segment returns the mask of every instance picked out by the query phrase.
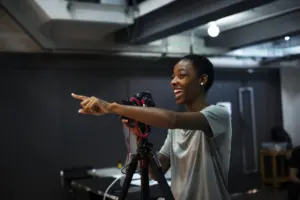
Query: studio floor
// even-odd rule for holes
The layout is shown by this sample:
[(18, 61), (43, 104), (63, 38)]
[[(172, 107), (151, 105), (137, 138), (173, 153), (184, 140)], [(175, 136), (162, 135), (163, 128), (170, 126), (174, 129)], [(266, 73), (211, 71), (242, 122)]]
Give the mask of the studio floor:
[(279, 190), (275, 191), (269, 190), (264, 190), (259, 192), (258, 192), (254, 194), (250, 194), (238, 195), (232, 198), (234, 200), (287, 200), (287, 194), (286, 190)]

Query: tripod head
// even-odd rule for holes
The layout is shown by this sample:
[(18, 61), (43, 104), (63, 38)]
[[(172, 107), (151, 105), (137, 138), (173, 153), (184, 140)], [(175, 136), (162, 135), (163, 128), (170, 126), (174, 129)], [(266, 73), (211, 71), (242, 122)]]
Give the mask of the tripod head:
[[(155, 104), (152, 97), (151, 93), (147, 91), (143, 91), (145, 92), (141, 92), (137, 93), (129, 98), (129, 100), (120, 100), (119, 103), (125, 105), (137, 106), (146, 107), (155, 107)], [(151, 132), (151, 126), (145, 124), (132, 119), (128, 118), (124, 116), (121, 116), (121, 119), (125, 119), (129, 121), (128, 122), (127, 125), (131, 128), (136, 128), (139, 134), (139, 137), (143, 138), (147, 138), (149, 133)]]

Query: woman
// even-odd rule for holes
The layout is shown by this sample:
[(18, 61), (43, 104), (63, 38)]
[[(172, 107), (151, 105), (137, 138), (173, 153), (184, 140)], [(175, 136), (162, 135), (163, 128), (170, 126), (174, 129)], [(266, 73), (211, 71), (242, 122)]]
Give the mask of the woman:
[(84, 114), (102, 115), (107, 114), (115, 114), (133, 119), (149, 125), (164, 128), (168, 128), (168, 135), (163, 146), (160, 151), (158, 157), (165, 173), (171, 166), (171, 189), (176, 200), (215, 200), (228, 199), (227, 186), (227, 177), (229, 169), (229, 165), (231, 146), (231, 118), (229, 112), (225, 107), (214, 105), (208, 105), (204, 99), (213, 82), (214, 78), (214, 71), (212, 63), (205, 57), (197, 55), (189, 55), (182, 58), (175, 66), (173, 70), (173, 78), (171, 82), (177, 104), (186, 104), (186, 112), (177, 112), (151, 107), (142, 107), (121, 105), (117, 103), (109, 103), (95, 97), (89, 97), (73, 94), (73, 97), (82, 101), (79, 113)]

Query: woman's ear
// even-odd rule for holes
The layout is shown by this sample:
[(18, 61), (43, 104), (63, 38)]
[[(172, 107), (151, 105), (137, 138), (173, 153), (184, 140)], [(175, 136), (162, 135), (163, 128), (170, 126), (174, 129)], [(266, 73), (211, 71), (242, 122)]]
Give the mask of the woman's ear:
[(200, 76), (199, 80), (199, 84), (202, 86), (203, 86), (207, 83), (208, 79), (208, 76), (205, 74), (204, 74)]

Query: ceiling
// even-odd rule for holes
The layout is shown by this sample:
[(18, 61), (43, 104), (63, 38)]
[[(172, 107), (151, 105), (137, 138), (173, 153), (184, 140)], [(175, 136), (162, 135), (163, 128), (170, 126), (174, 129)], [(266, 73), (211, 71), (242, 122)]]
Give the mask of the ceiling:
[(40, 47), (31, 37), (26, 34), (24, 30), (20, 27), (18, 23), (13, 20), (4, 9), (0, 7), (0, 51), (10, 51), (12, 52), (16, 51), (27, 52), (41, 52), (41, 48)]
[[(239, 62), (243, 59), (243, 63), (260, 64), (267, 60), (274, 65), (270, 60), (275, 60), (277, 66), (288, 57), (297, 58), (300, 53), (300, 0), (262, 0), (258, 1), (244, 0), (155, 0), (138, 1), (137, 5), (129, 6), (122, 0), (102, 0), (100, 5), (99, 0), (75, 0), (71, 1), (61, 0), (0, 0), (0, 51), (40, 52), (67, 53), (69, 52), (90, 53), (104, 53), (128, 55), (178, 56), (193, 52), (207, 55), (220, 62), (226, 60), (230, 63)], [(210, 37), (207, 32), (208, 26), (212, 21), (221, 29), (218, 37)], [(289, 41), (284, 40), (285, 36), (289, 36)]]

